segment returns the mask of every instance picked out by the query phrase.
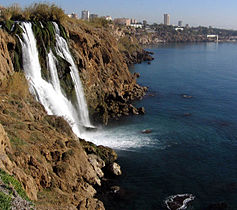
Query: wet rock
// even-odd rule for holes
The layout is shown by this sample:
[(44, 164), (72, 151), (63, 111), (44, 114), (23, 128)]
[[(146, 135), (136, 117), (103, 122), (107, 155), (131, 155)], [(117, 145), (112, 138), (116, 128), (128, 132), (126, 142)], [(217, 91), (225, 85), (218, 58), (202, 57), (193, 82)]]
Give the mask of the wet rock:
[(141, 77), (140, 76), (140, 74), (138, 73), (134, 73), (134, 77), (137, 78)]
[(144, 107), (140, 107), (139, 109), (138, 107), (138, 113), (141, 114), (145, 114), (145, 108)]
[(110, 175), (113, 175), (118, 176), (122, 175), (122, 172), (120, 166), (116, 163), (115, 162), (113, 163), (108, 166), (108, 171)]
[(195, 199), (195, 197), (191, 194), (179, 194), (177, 195), (171, 196), (166, 199), (165, 202), (166, 206), (168, 210), (179, 210), (186, 209), (188, 204), (190, 204), (188, 203)]
[(88, 159), (92, 166), (96, 172), (99, 178), (102, 178), (104, 175), (103, 171), (101, 169), (105, 166), (105, 162), (98, 156), (94, 154), (89, 154), (88, 157)]
[(112, 186), (110, 189), (112, 193), (115, 193), (113, 194), (119, 193), (120, 189), (120, 187), (118, 186)]
[(146, 129), (141, 132), (144, 134), (148, 134), (152, 132), (152, 130), (150, 129)]

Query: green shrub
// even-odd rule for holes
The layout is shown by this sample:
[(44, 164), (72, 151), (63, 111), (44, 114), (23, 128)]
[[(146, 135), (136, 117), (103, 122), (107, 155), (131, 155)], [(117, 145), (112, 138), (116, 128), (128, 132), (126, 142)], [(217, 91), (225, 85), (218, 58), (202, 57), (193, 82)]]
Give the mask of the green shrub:
[(23, 199), (30, 201), (30, 200), (27, 196), (21, 185), (21, 183), (12, 176), (8, 174), (4, 171), (1, 168), (0, 171), (0, 176), (1, 180), (9, 187), (9, 190), (11, 185)]

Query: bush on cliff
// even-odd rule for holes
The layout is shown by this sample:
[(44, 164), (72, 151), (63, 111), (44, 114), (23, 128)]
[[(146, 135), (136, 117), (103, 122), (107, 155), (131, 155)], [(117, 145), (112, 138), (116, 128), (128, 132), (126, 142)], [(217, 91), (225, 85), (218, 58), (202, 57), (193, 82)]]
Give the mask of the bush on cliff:
[(17, 4), (13, 4), (12, 6), (6, 8), (2, 11), (1, 18), (4, 21), (14, 20), (29, 21), (54, 21), (62, 23), (66, 18), (67, 16), (62, 8), (59, 7), (54, 4), (39, 3), (35, 3), (30, 6), (23, 9), (18, 5)]

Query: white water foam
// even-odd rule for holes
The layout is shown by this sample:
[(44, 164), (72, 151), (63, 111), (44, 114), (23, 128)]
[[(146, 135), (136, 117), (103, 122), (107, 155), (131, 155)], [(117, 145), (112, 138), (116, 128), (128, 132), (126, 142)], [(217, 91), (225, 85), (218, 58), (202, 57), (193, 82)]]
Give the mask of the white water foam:
[(141, 131), (128, 126), (118, 126), (115, 128), (99, 128), (95, 131), (85, 132), (81, 133), (81, 137), (88, 141), (90, 141), (97, 145), (100, 145), (107, 146), (114, 149), (125, 150), (132, 150), (136, 148), (139, 148), (153, 145), (154, 143), (152, 139), (149, 135), (143, 134), (142, 135)]
[(194, 200), (195, 198), (196, 197), (191, 194), (176, 194), (178, 195), (170, 196), (165, 200), (166, 207), (170, 210), (173, 210), (169, 207), (169, 203), (174, 203), (178, 205), (179, 205), (179, 204), (175, 202), (175, 198), (180, 197), (189, 197), (185, 199), (184, 199), (181, 206), (178, 208), (176, 209), (179, 210), (183, 210), (187, 209), (187, 207), (188, 203)]

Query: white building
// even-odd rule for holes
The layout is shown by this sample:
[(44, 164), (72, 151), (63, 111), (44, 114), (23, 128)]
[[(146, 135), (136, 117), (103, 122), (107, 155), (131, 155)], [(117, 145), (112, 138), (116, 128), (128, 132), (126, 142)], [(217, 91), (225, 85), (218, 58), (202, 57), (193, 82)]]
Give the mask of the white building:
[(112, 21), (112, 17), (110, 16), (105, 16), (105, 19), (109, 21)]
[(182, 27), (176, 27), (175, 30), (178, 31), (183, 31), (185, 29)]
[(138, 28), (142, 28), (143, 27), (142, 23), (133, 23), (135, 24), (130, 24), (131, 27)]

